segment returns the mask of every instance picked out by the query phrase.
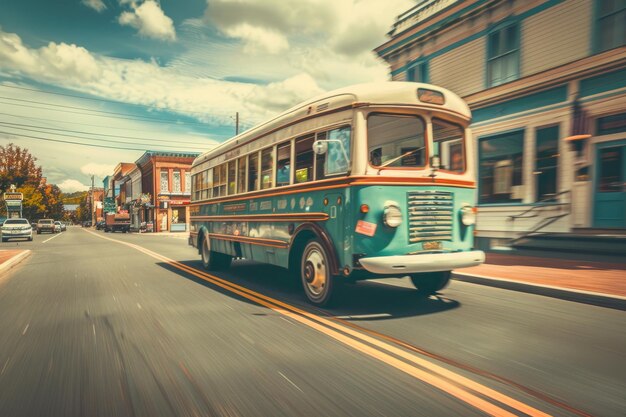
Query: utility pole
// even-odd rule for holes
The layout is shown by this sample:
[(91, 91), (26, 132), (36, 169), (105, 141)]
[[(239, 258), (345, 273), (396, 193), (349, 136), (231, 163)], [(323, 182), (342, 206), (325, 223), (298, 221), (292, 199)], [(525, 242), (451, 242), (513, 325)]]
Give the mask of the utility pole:
[(95, 223), (95, 219), (94, 221), (95, 213), (95, 207), (94, 188), (94, 175), (92, 175), (91, 178), (92, 182), (91, 187), (91, 217), (92, 223), (91, 221), (92, 227)]
[(236, 135), (240, 134), (239, 133), (239, 112), (236, 112), (236, 118), (235, 122), (236, 126), (235, 125), (236, 129)]

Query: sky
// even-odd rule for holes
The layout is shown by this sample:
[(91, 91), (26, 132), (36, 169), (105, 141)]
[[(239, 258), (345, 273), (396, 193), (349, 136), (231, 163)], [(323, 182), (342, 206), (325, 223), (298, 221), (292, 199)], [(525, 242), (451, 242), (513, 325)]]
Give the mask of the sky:
[(86, 190), (94, 174), (97, 187), (119, 162), (134, 162), (147, 150), (165, 150), (203, 152), (235, 134), (235, 114), (239, 112), (240, 130), (246, 130), (300, 102), (326, 91), (358, 83), (389, 79), (387, 66), (371, 50), (384, 42), (396, 16), (413, 6), (416, 0), (21, 0), (0, 0), (0, 146), (12, 143), (25, 147), (37, 158), (49, 183), (55, 183), (65, 192)]

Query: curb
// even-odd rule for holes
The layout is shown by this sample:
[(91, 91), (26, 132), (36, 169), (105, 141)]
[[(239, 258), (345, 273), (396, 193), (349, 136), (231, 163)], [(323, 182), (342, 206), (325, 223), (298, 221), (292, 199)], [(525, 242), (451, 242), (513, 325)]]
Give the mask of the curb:
[(31, 250), (25, 250), (20, 253), (14, 256), (1, 264), (0, 265), (0, 275), (9, 270), (13, 267), (19, 263), (31, 254)]
[(509, 290), (522, 292), (555, 298), (614, 309), (626, 311), (626, 297), (601, 293), (566, 288), (539, 284), (532, 284), (524, 282), (473, 274), (453, 272), (452, 278), (456, 280), (471, 283)]

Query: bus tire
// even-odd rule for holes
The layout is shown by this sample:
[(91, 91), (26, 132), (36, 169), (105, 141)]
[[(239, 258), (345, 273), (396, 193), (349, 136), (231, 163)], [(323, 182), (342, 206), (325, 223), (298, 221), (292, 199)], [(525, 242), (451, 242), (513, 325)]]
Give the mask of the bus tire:
[(328, 255), (321, 241), (317, 238), (313, 238), (306, 243), (302, 255), (300, 265), (300, 276), (305, 294), (311, 303), (318, 306), (326, 306), (331, 303), (333, 296), (337, 289), (338, 279), (332, 274)]
[(410, 275), (410, 279), (420, 295), (427, 296), (434, 294), (447, 286), (451, 277), (451, 271), (436, 271), (438, 272), (433, 272), (414, 274)]
[(205, 234), (202, 240), (201, 252), (202, 262), (204, 269), (216, 271), (223, 270), (227, 269), (230, 265), (232, 261), (232, 257), (229, 255), (213, 251), (210, 248), (210, 244), (208, 236)]

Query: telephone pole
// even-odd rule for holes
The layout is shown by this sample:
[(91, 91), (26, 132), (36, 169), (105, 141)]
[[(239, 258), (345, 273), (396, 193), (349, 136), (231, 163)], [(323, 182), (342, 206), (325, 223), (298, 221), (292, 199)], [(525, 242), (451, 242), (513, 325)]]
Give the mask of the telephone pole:
[(95, 209), (94, 187), (94, 175), (92, 175), (91, 178), (92, 182), (91, 187), (91, 219), (92, 221), (91, 223), (92, 227), (95, 223), (95, 221), (94, 219), (96, 210)]
[(239, 112), (236, 112), (235, 126), (236, 130), (236, 135), (240, 134), (239, 133)]

